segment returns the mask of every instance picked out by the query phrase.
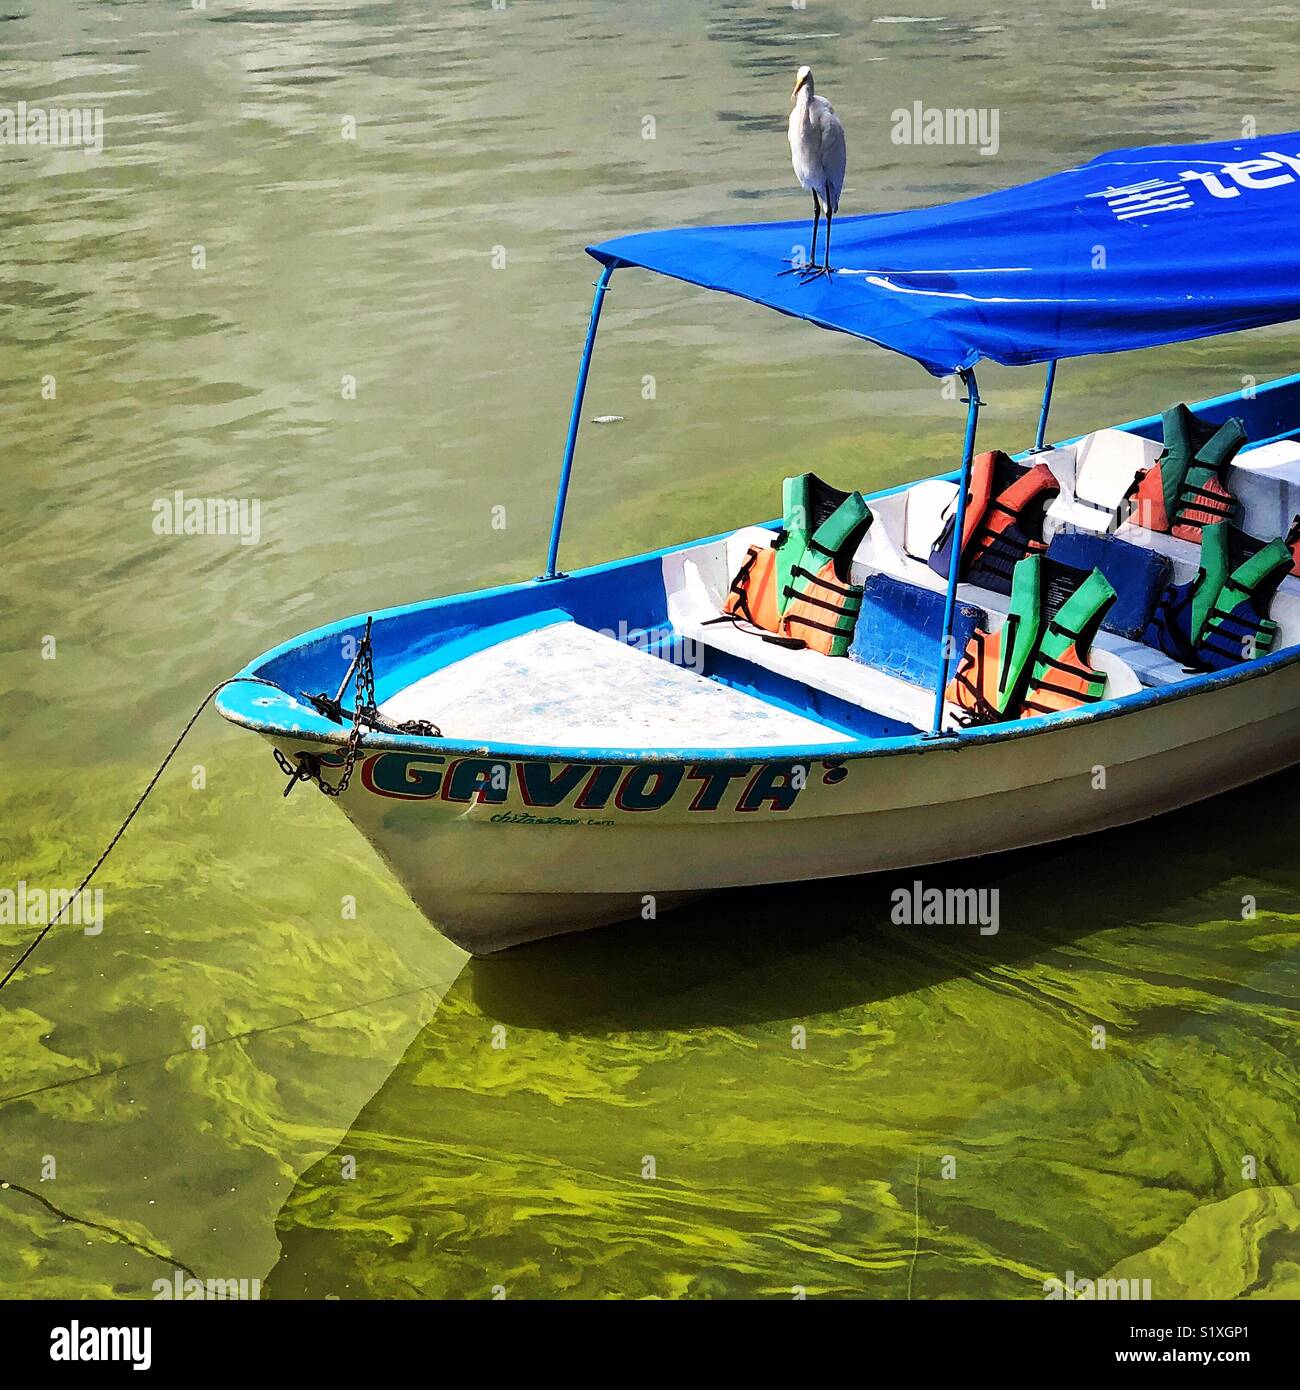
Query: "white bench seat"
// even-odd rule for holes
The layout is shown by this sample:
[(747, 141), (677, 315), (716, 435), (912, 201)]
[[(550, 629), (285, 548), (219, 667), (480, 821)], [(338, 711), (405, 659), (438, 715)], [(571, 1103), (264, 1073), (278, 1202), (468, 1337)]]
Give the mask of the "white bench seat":
[[(851, 659), (780, 647), (727, 624), (708, 625), (719, 613), (729, 583), (750, 545), (765, 546), (773, 539), (771, 529), (756, 527), (664, 557), (664, 576), (670, 624), (681, 635), (725, 651), (821, 691), (922, 729), (930, 725), (934, 693)], [(1113, 531), (1117, 538), (1171, 559), (1177, 583), (1193, 577), (1199, 565), (1198, 545), (1125, 522), (1116, 529), (1108, 508), (1118, 507), (1136, 472), (1156, 461), (1159, 444), (1118, 430), (1105, 430), (1070, 447), (1037, 454), (1063, 482), (1064, 506), (1055, 505), (1057, 526), (1073, 518), (1088, 522), (1084, 529), (1095, 532)], [(947, 583), (925, 563), (935, 536), (956, 493), (953, 482), (925, 479), (916, 486), (871, 503), (877, 518), (854, 557), (852, 578), (860, 584), (876, 572), (941, 595)], [(1108, 698), (1184, 681), (1190, 674), (1182, 664), (1157, 649), (1104, 630), (1093, 639), (1092, 661), (1107, 677)], [(1281, 514), (1294, 503), (1300, 511), (1300, 445), (1289, 444), (1268, 454), (1258, 449), (1261, 496)], [(1285, 579), (1274, 600), (1272, 614), (1280, 629), (1278, 648), (1300, 644), (1300, 578)], [(964, 582), (957, 588), (957, 602), (984, 609), (995, 628), (1009, 612), (1009, 595)], [(1074, 518), (1074, 482), (1081, 480), (1086, 504)]]
[[(1155, 551), (1173, 561), (1175, 582), (1182, 583), (1194, 577), (1199, 569), (1200, 548), (1198, 543), (1127, 523), (1116, 533), (1118, 538)], [(1300, 577), (1288, 576), (1282, 582), (1272, 602), (1269, 616), (1278, 624), (1279, 632), (1275, 650), (1300, 644)]]
[(1293, 519), (1300, 513), (1300, 441), (1283, 440), (1240, 451), (1227, 472), (1227, 485), (1242, 507), (1241, 524), (1246, 531), (1265, 540), (1286, 535)]
[[(767, 643), (754, 633), (710, 620), (718, 616), (730, 579), (743, 561), (748, 545), (769, 545), (772, 532), (758, 527), (742, 530), (720, 542), (707, 543), (665, 556), (663, 567), (670, 625), (683, 637), (722, 650), (831, 695), (921, 729), (930, 728), (935, 693), (846, 657), (831, 657), (807, 650), (794, 650)], [(1182, 668), (1158, 652), (1103, 632), (1094, 642), (1094, 665), (1108, 676), (1108, 693), (1116, 697), (1138, 691), (1145, 684), (1161, 684), (1184, 677)], [(888, 560), (888, 568), (872, 569), (941, 594), (947, 590), (943, 580), (926, 565), (903, 555), (898, 547), (882, 547), (877, 539), (872, 558)], [(971, 584), (960, 584), (957, 601), (983, 608), (998, 627), (1006, 617), (1009, 597)], [(854, 566), (855, 579), (863, 579), (860, 550)]]
[(795, 650), (764, 642), (761, 636), (725, 623), (716, 623), (731, 577), (741, 565), (749, 545), (769, 545), (772, 531), (752, 526), (721, 541), (709, 542), (664, 556), (663, 567), (669, 622), (679, 636), (734, 655), (825, 693), (919, 729), (931, 727), (934, 693), (845, 657), (831, 657), (807, 649)]
[(1136, 478), (1156, 462), (1164, 448), (1159, 442), (1110, 427), (1085, 436), (1075, 444), (1033, 456), (1025, 462), (1047, 462), (1062, 489), (1047, 510), (1044, 522), (1044, 535), (1049, 539), (1062, 530), (1107, 534), (1118, 525), (1126, 497)]

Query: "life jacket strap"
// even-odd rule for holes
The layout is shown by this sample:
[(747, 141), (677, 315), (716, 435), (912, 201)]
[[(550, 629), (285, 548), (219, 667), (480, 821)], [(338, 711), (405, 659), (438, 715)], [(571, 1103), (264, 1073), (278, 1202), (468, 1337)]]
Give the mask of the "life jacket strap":
[(1185, 484), (1181, 492), (1182, 498), (1200, 498), (1212, 503), (1217, 506), (1223, 506), (1230, 502), (1231, 498), (1225, 498), (1221, 491), (1206, 489), (1198, 486)]
[(1037, 680), (1040, 668), (1044, 670), (1050, 668), (1086, 681), (1095, 681), (1097, 673), (1093, 669), (1065, 661), (1040, 653), (1035, 662), (1035, 679)]
[[(861, 588), (857, 587), (843, 587), (815, 572), (796, 566), (791, 573), (797, 578), (801, 577), (848, 600), (858, 601), (851, 611), (855, 613), (860, 609)], [(811, 602), (818, 602), (792, 584), (785, 587), (784, 594), (788, 597), (804, 598)]]
[(792, 627), (796, 625), (807, 627), (815, 630), (824, 632), (833, 636), (842, 637), (847, 635), (848, 630), (840, 625), (830, 625), (818, 622), (816, 620), (799, 615), (789, 616), (785, 620), (786, 624)]
[(971, 680), (972, 673), (983, 670), (985, 665), (985, 646), (988, 634), (977, 628), (961, 657), (945, 698), (962, 712), (959, 718), (963, 726), (994, 723), (1002, 719), (1003, 715), (985, 696), (981, 688)]
[[(735, 596), (735, 611), (740, 612), (747, 621), (756, 625), (748, 600), (748, 582), (758, 558), (759, 552), (758, 547), (750, 546), (747, 550), (747, 554), (729, 587), (729, 594)], [(721, 618), (707, 620), (711, 623), (725, 621), (733, 615), (726, 614)]]
[(1103, 697), (1103, 692), (1091, 688), (1081, 691), (1073, 687), (1060, 687), (1047, 682), (1037, 682), (1033, 692), (1022, 703), (1022, 717), (1029, 713), (1056, 713), (1060, 707), (1040, 702), (1034, 698), (1034, 694), (1043, 693), (1055, 694), (1070, 701), (1072, 705), (1098, 703)]

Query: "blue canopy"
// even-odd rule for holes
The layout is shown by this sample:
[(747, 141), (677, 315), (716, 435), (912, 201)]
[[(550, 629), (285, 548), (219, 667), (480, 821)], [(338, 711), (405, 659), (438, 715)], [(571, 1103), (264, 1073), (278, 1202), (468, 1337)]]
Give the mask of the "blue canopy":
[(639, 266), (698, 285), (734, 294), (827, 328), (852, 334), (913, 358), (938, 376), (973, 366), (984, 357), (1009, 366), (1155, 346), (1300, 318), (1300, 131), (1233, 142), (1123, 149), (1025, 185), (937, 207), (837, 218), (830, 257), (836, 276), (800, 284), (798, 275), (781, 276), (797, 245), (808, 245), (811, 219), (638, 233), (587, 248), (603, 264)]

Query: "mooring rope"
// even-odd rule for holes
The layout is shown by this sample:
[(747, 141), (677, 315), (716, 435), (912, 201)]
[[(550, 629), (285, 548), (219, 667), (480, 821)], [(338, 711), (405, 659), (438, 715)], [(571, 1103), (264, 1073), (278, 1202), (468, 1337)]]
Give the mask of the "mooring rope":
[(275, 683), (263, 678), (248, 676), (236, 676), (220, 683), (207, 694), (186, 724), (130, 811), (85, 877), (52, 919), (42, 928), (0, 980), (0, 989), (4, 988), (37, 948), (46, 936), (79, 897), (108, 857), (143, 805), (184, 740), (212, 699), (224, 688), (235, 683), (252, 683), (264, 685), (279, 690)]

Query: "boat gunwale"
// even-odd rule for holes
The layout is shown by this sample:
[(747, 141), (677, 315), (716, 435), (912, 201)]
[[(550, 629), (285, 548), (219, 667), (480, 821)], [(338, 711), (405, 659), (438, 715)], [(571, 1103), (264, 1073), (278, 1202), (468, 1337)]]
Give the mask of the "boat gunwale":
[[(558, 761), (621, 764), (641, 762), (710, 765), (763, 762), (846, 761), (878, 756), (922, 753), (1017, 739), (1082, 725), (1090, 725), (1271, 675), (1300, 661), (1299, 644), (1229, 671), (1196, 673), (1172, 686), (1148, 688), (1086, 707), (1016, 720), (1006, 724), (947, 731), (938, 735), (918, 731), (913, 735), (839, 740), (828, 744), (768, 745), (720, 750), (710, 747), (601, 748), (576, 745), (539, 745), (484, 742), (367, 731), (363, 743), (364, 752), (399, 752), (414, 755), (479, 756), (554, 762)], [(343, 748), (348, 740), (348, 730), (321, 718), (322, 730), (306, 729), (244, 715), (219, 701), (220, 712), (233, 724), (276, 738)], [(391, 615), (405, 610), (392, 608), (374, 616)], [(351, 625), (365, 622), (358, 617)]]

